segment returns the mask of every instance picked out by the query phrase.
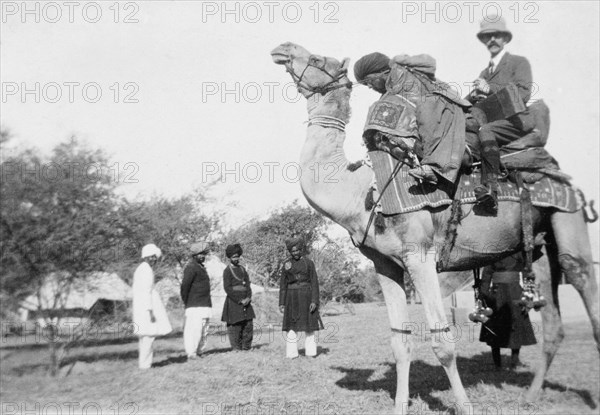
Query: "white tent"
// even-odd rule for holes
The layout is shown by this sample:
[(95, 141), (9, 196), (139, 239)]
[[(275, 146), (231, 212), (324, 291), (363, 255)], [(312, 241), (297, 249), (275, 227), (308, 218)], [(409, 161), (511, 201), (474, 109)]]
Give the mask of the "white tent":
[[(61, 310), (65, 316), (78, 311), (89, 311), (98, 300), (121, 301), (130, 301), (132, 297), (132, 288), (115, 273), (95, 272), (83, 278), (70, 281), (66, 273), (52, 273), (47, 276), (38, 292), (31, 295), (21, 302), (20, 316), (22, 320), (27, 321), (30, 311), (35, 313), (45, 310)], [(37, 318), (40, 324), (45, 325), (43, 319)]]

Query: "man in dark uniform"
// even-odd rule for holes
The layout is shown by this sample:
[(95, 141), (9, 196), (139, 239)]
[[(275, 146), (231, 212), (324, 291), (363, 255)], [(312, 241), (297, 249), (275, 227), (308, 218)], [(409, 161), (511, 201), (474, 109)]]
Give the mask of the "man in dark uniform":
[(223, 288), (227, 295), (223, 308), (222, 321), (227, 323), (227, 327), (230, 343), (233, 350), (250, 350), (253, 337), (253, 321), (255, 314), (251, 302), (252, 293), (249, 276), (244, 267), (239, 264), (240, 258), (243, 253), (242, 247), (238, 244), (227, 245), (225, 253), (230, 262), (229, 266), (223, 271)]
[(282, 330), (287, 332), (286, 358), (298, 358), (298, 348), (297, 344), (299, 332), (305, 332), (305, 356), (316, 357), (317, 353), (317, 346), (314, 332), (323, 329), (318, 310), (319, 302), (319, 288), (318, 279), (314, 263), (310, 259), (303, 257), (303, 242), (299, 237), (286, 241), (286, 246), (291, 255), (290, 259), (284, 263), (280, 283), (280, 297), (279, 301), (280, 311), (283, 315), (283, 321)]
[(209, 247), (207, 242), (198, 242), (191, 245), (190, 249), (191, 259), (184, 269), (184, 275), (180, 291), (181, 297), (185, 307), (184, 342), (185, 350), (189, 360), (193, 360), (200, 356), (206, 345), (206, 340), (208, 332), (208, 322), (211, 316), (212, 310), (212, 305), (210, 293), (210, 279), (204, 266), (204, 262), (209, 251)]
[[(474, 89), (467, 98), (474, 104), (510, 85), (515, 86), (518, 91), (518, 97), (525, 107), (531, 96), (532, 76), (530, 64), (526, 58), (508, 53), (504, 48), (512, 39), (512, 34), (507, 28), (504, 19), (500, 17), (488, 17), (481, 22), (480, 30), (476, 35), (490, 52), (491, 58), (488, 67), (482, 71), (478, 78), (474, 82)], [(481, 120), (482, 113), (474, 114), (476, 118), (480, 119), (479, 143), (468, 143), (479, 147), (479, 151), (482, 161), (482, 185), (475, 189), (478, 202), (488, 206), (492, 210), (497, 210), (497, 196), (498, 178), (500, 174), (500, 155), (499, 148), (524, 136), (534, 128), (534, 118), (527, 109), (506, 119), (502, 119), (487, 123), (484, 116)]]
[(480, 341), (488, 344), (492, 349), (492, 356), (494, 364), (498, 369), (502, 366), (500, 348), (511, 348), (511, 367), (515, 368), (519, 363), (519, 354), (521, 346), (534, 345), (536, 341), (531, 322), (527, 310), (520, 305), (523, 290), (520, 284), (520, 272), (524, 267), (523, 254), (520, 252), (514, 255), (504, 259), (493, 265), (484, 268), (482, 274), (481, 294), (487, 306), (493, 308), (493, 313), (487, 322), (483, 324), (480, 334)]

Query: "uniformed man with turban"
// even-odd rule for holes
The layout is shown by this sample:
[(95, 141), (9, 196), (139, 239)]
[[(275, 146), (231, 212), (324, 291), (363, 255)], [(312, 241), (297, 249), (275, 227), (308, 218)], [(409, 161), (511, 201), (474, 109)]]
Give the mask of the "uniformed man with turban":
[(238, 243), (226, 246), (225, 253), (230, 262), (223, 272), (223, 288), (227, 295), (223, 308), (222, 321), (226, 323), (229, 339), (233, 350), (250, 350), (253, 337), (253, 321), (255, 314), (251, 302), (252, 293), (249, 275), (245, 269), (239, 262), (243, 252), (242, 247)]
[(183, 302), (185, 306), (184, 345), (188, 360), (196, 359), (200, 356), (207, 344), (208, 323), (212, 313), (212, 305), (210, 291), (210, 279), (204, 264), (206, 257), (209, 252), (209, 246), (207, 242), (201, 241), (191, 245), (190, 250), (191, 259), (184, 269), (184, 275), (180, 291)]
[(286, 358), (298, 358), (298, 343), (299, 332), (305, 332), (305, 356), (316, 357), (317, 353), (317, 346), (314, 332), (323, 328), (318, 311), (319, 301), (319, 288), (318, 279), (314, 263), (310, 259), (303, 257), (303, 240), (299, 238), (294, 238), (286, 241), (286, 247), (292, 257), (284, 263), (280, 283), (280, 297), (279, 302), (280, 310), (283, 314), (283, 321), (282, 330), (286, 332)]

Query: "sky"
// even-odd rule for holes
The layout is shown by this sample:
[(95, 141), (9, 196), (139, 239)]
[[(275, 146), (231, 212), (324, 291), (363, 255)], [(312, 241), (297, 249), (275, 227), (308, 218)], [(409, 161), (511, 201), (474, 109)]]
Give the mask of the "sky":
[[(514, 36), (506, 50), (529, 59), (537, 89), (534, 97), (544, 99), (551, 111), (551, 127), (547, 148), (590, 199), (599, 200), (599, 4), (595, 1), (454, 2), (370, 1), (279, 2), (145, 1), (115, 2), (37, 2), (3, 1), (0, 47), (2, 92), (1, 124), (13, 133), (12, 147), (19, 148), (33, 145), (44, 151), (73, 135), (109, 153), (112, 162), (102, 168), (121, 170), (121, 190), (128, 198), (145, 197), (155, 194), (176, 197), (223, 176), (210, 194), (231, 205), (226, 217), (234, 224), (262, 215), (297, 198), (304, 204), (296, 169), (306, 130), (306, 106), (282, 67), (274, 65), (268, 52), (283, 42), (292, 41), (317, 54), (355, 60), (375, 50), (390, 55), (427, 53), (437, 60), (437, 78), (459, 87), (463, 96), (468, 92), (466, 83), (473, 81), (489, 61), (488, 52), (475, 36), (484, 15), (502, 14)], [(353, 90), (351, 123), (347, 126), (346, 152), (349, 159), (362, 159), (366, 153), (360, 136), (369, 105), (379, 97), (374, 92), (359, 86)], [(589, 228), (597, 242), (598, 225)]]

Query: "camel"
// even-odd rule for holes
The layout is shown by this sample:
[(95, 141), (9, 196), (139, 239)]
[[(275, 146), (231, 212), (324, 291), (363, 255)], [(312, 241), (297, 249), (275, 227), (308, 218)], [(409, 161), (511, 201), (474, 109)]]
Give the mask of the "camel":
[[(358, 250), (373, 262), (384, 296), (392, 332), (391, 342), (397, 370), (395, 413), (401, 413), (409, 407), (409, 372), (412, 344), (405, 325), (409, 320), (405, 292), (403, 288), (405, 273), (411, 278), (422, 301), (431, 334), (449, 326), (441, 299), (465, 285), (465, 272), (436, 273), (435, 247), (444, 242), (444, 229), (450, 215), (448, 206), (386, 217), (384, 229), (367, 226), (370, 212), (365, 208), (365, 198), (375, 175), (367, 165), (354, 169), (344, 154), (345, 124), (349, 122), (352, 84), (347, 76), (349, 59), (339, 60), (312, 54), (301, 46), (288, 42), (276, 47), (271, 53), (274, 63), (285, 66), (302, 95), (307, 99), (308, 119), (307, 135), (300, 157), (301, 170), (312, 174), (303, 174), (300, 180), (302, 192), (312, 207), (347, 230), (354, 241), (364, 241)], [(542, 310), (543, 332), (542, 361), (524, 398), (529, 403), (538, 397), (547, 371), (564, 336), (557, 295), (558, 282), (562, 272), (580, 294), (592, 324), (593, 333), (600, 352), (600, 332), (598, 292), (586, 222), (582, 211), (571, 213), (534, 208), (534, 233), (546, 232), (546, 254), (534, 263), (539, 291), (549, 302)], [(468, 215), (459, 224), (455, 246), (467, 255), (452, 256), (450, 267), (451, 271), (464, 271), (491, 264), (522, 249), (519, 202), (499, 202), (497, 217)], [(470, 403), (457, 370), (455, 345), (444, 336), (431, 335), (431, 348), (448, 375), (455, 400), (457, 413), (468, 413)], [(336, 167), (335, 180), (314, 180), (330, 176), (332, 166)]]

